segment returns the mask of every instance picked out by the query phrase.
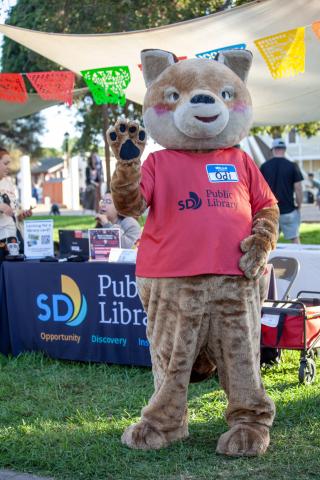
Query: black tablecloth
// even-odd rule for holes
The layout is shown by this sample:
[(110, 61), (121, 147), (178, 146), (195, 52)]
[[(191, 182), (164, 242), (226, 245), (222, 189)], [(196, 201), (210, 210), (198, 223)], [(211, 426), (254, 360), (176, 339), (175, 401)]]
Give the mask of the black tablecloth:
[(133, 265), (88, 262), (80, 263), (2, 262), (0, 276), (0, 351), (5, 354), (11, 353), (15, 355), (25, 351), (43, 351), (53, 358), (147, 366), (151, 365), (148, 342), (146, 338), (146, 317), (137, 292)]

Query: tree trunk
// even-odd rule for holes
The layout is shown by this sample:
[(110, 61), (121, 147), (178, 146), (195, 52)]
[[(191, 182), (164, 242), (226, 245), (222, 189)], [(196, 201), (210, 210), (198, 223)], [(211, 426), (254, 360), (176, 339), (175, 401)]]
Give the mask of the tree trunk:
[(103, 106), (102, 104), (103, 122), (103, 135), (105, 150), (106, 175), (106, 179), (107, 191), (111, 190), (110, 189), (111, 176), (110, 159), (110, 152), (109, 145), (108, 145), (106, 133), (109, 127), (108, 105), (104, 104)]

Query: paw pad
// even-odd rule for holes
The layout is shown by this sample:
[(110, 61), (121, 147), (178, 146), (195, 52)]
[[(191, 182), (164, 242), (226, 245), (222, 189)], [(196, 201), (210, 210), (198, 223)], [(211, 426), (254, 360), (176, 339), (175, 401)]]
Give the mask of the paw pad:
[(124, 144), (122, 144), (120, 151), (120, 158), (123, 160), (131, 160), (138, 157), (140, 153), (140, 151), (137, 147), (132, 141), (133, 140), (128, 139)]
[(140, 141), (144, 141), (145, 139), (145, 131), (143, 130), (142, 129), (139, 133), (139, 139)]
[(117, 160), (128, 161), (139, 160), (144, 149), (146, 140), (146, 135), (145, 130), (141, 128), (137, 122), (129, 122), (123, 119), (117, 121), (114, 127), (110, 127), (107, 133), (108, 142), (112, 149)]

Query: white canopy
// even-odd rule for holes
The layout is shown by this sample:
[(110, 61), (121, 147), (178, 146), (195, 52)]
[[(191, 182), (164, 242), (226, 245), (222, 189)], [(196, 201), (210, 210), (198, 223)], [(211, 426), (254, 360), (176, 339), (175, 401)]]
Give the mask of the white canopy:
[(60, 102), (52, 101), (45, 101), (40, 98), (37, 94), (29, 94), (28, 101), (22, 104), (20, 103), (13, 103), (4, 101), (0, 101), (0, 123), (31, 115), (31, 114), (39, 112), (41, 110), (57, 104)]
[[(320, 0), (261, 0), (219, 13), (159, 28), (124, 33), (89, 35), (77, 35), (44, 33), (0, 24), (0, 32), (14, 40), (70, 70), (78, 73), (82, 70), (102, 67), (126, 65), (130, 68), (131, 82), (126, 91), (127, 98), (142, 104), (145, 88), (142, 74), (138, 66), (140, 62), (140, 50), (150, 48), (160, 48), (174, 52), (178, 56), (194, 57), (198, 53), (231, 45), (245, 43), (254, 56), (253, 66), (249, 76), (248, 85), (252, 95), (254, 108), (254, 125), (269, 125), (292, 124), (320, 120), (320, 42), (311, 29), (311, 23), (320, 19)], [(265, 62), (254, 44), (254, 40), (305, 25), (306, 54), (305, 73), (287, 78), (273, 79)]]
[[(42, 100), (38, 94), (28, 94), (28, 100), (24, 103), (17, 103), (2, 101), (0, 99), (0, 123), (28, 116), (35, 113), (52, 106), (57, 105), (64, 102), (58, 101), (50, 101)], [(76, 97), (85, 93), (88, 91), (86, 87), (82, 89), (75, 89), (73, 92), (73, 96)]]

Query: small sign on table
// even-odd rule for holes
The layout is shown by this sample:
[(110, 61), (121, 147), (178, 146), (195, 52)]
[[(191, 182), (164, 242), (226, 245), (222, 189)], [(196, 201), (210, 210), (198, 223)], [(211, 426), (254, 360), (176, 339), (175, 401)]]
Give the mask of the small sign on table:
[(53, 220), (50, 219), (46, 220), (34, 220), (24, 221), (24, 253), (27, 259), (40, 259), (45, 257), (54, 255), (53, 232)]
[(121, 233), (120, 228), (114, 227), (115, 228), (111, 228), (89, 229), (89, 245), (90, 261), (108, 261), (111, 248), (119, 248), (121, 244)]

